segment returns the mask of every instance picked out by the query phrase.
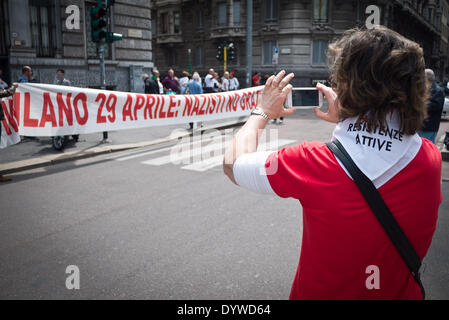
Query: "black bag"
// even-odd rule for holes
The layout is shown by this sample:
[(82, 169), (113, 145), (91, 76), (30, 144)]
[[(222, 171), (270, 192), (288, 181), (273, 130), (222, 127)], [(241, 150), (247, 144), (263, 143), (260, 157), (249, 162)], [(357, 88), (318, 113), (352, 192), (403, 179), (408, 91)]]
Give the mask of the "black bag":
[(420, 278), (420, 271), (421, 261), (419, 257), (411, 244), (387, 206), (383, 200), (380, 194), (372, 182), (357, 166), (339, 141), (335, 140), (326, 144), (328, 147), (341, 162), (351, 175), (361, 192), (367, 202), (390, 239), (407, 265), (421, 289), (423, 299), (425, 299), (425, 291)]

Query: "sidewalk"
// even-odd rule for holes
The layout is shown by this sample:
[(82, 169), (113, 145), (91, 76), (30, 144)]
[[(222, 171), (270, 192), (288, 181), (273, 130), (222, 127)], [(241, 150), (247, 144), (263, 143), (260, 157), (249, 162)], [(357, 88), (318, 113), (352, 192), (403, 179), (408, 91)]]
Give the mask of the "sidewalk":
[[(0, 175), (41, 167), (61, 162), (85, 158), (107, 153), (160, 144), (175, 140), (192, 134), (192, 130), (189, 130), (189, 124), (182, 125), (162, 126), (108, 132), (108, 137), (109, 143), (102, 143), (103, 134), (99, 133), (80, 135), (79, 141), (75, 143), (71, 138), (63, 151), (57, 151), (53, 149), (51, 142), (51, 137), (23, 138), (21, 142), (4, 149), (0, 149)], [(194, 130), (200, 130), (223, 129), (241, 124), (246, 121), (245, 117), (214, 121), (204, 122), (202, 127)]]

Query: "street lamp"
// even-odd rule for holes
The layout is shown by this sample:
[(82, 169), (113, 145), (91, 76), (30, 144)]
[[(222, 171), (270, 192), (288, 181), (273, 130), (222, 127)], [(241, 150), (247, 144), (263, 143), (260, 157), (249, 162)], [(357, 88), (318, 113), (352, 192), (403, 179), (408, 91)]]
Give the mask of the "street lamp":
[(189, 47), (188, 52), (188, 66), (189, 74), (192, 74), (192, 70), (191, 57), (191, 50)]

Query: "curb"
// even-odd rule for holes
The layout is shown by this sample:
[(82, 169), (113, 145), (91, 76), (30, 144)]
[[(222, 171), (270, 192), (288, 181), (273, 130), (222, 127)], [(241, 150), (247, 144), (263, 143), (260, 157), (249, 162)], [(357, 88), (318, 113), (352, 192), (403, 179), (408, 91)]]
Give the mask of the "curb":
[(203, 133), (204, 131), (216, 129), (216, 130), (234, 127), (246, 122), (247, 117), (241, 117), (237, 120), (199, 128), (193, 131), (188, 131), (180, 132), (177, 134), (173, 134), (164, 138), (136, 143), (95, 147), (85, 150), (68, 152), (63, 154), (50, 155), (24, 160), (9, 162), (4, 164), (0, 164), (0, 175), (10, 174), (32, 169), (48, 166), (65, 162), (83, 159), (105, 154), (110, 153), (151, 146), (169, 142), (172, 142), (184, 137), (191, 136), (195, 133), (199, 132)]

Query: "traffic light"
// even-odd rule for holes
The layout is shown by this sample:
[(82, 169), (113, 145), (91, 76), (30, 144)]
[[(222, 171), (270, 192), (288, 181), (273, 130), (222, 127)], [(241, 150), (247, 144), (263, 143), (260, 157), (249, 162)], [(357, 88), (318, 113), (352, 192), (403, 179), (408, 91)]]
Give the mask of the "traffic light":
[(111, 43), (118, 40), (122, 40), (122, 34), (115, 33), (108, 30), (110, 26), (110, 22), (108, 18), (108, 14), (110, 7), (114, 5), (115, 0), (97, 0), (97, 4), (91, 9), (91, 36), (93, 42), (104, 43)]
[(227, 54), (227, 59), (230, 61), (234, 61), (235, 59), (235, 47), (233, 43), (231, 43), (228, 45)]
[(102, 42), (106, 39), (107, 31), (107, 23), (108, 25), (107, 16), (107, 10), (103, 5), (103, 1), (99, 0), (95, 6), (91, 8), (91, 36), (93, 42)]
[(220, 44), (217, 49), (217, 54), (216, 59), (220, 61), (224, 61), (224, 45), (222, 44)]
[(109, 43), (111, 43), (115, 41), (122, 40), (122, 34), (115, 33), (111, 32), (107, 32), (106, 38), (106, 42)]

